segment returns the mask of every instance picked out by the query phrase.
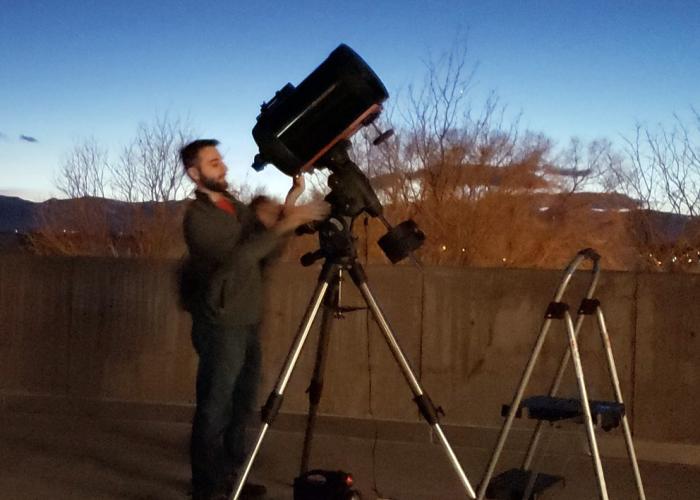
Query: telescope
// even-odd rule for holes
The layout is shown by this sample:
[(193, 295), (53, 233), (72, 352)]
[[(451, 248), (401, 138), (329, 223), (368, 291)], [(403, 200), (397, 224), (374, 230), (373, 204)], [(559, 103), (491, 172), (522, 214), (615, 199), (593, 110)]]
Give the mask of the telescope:
[[(389, 231), (379, 241), (379, 245), (393, 264), (400, 261), (422, 245), (426, 237), (413, 220), (407, 220), (393, 228), (383, 216), (383, 208), (367, 177), (350, 158), (348, 151), (351, 146), (350, 138), (363, 126), (372, 125), (381, 112), (383, 102), (389, 97), (385, 86), (364, 60), (345, 44), (341, 44), (309, 75), (296, 87), (289, 82), (268, 102), (263, 103), (252, 133), (259, 149), (252, 166), (258, 172), (269, 162), (290, 177), (318, 168), (328, 168), (331, 172), (327, 182), (332, 191), (324, 198), (331, 206), (331, 214), (327, 220), (302, 228), (302, 232), (319, 232), (320, 250), (303, 256), (302, 265), (309, 265), (319, 259), (354, 255), (353, 220), (363, 212), (382, 221)], [(380, 133), (373, 143), (379, 145), (394, 133), (391, 129)]]
[[(316, 168), (327, 168), (332, 172), (327, 181), (331, 191), (324, 199), (331, 205), (331, 215), (307, 228), (318, 233), (320, 248), (303, 256), (301, 262), (305, 267), (323, 259), (316, 287), (276, 383), (261, 411), (262, 425), (234, 486), (233, 500), (237, 500), (265, 436), (280, 408), (287, 385), (319, 310), (324, 309), (313, 377), (309, 389), (309, 408), (300, 475), (295, 481), (295, 500), (308, 500), (315, 498), (346, 500), (356, 498), (345, 481), (346, 473), (318, 470), (308, 471), (308, 460), (321, 392), (329, 335), (329, 319), (358, 308), (344, 308), (340, 302), (343, 275), (347, 273), (365, 300), (413, 394), (420, 413), (430, 425), (443, 446), (468, 495), (475, 498), (472, 488), (439, 423), (440, 408), (435, 406), (421, 386), (370, 289), (364, 269), (358, 259), (352, 227), (356, 217), (363, 212), (382, 221), (389, 231), (379, 240), (379, 245), (393, 264), (400, 261), (422, 245), (426, 237), (413, 220), (407, 220), (393, 228), (383, 216), (383, 208), (368, 179), (350, 157), (351, 138), (362, 126), (373, 125), (389, 95), (382, 82), (367, 64), (348, 46), (341, 44), (297, 88), (288, 82), (269, 102), (263, 103), (252, 134), (259, 148), (252, 167), (259, 171), (269, 162), (289, 176), (296, 176)], [(392, 134), (391, 130), (379, 135), (373, 142), (377, 146)], [(342, 486), (332, 492), (326, 486)]]
[(259, 150), (252, 167), (259, 171), (270, 162), (287, 175), (294, 176), (313, 169), (318, 161), (336, 144), (351, 137), (360, 127), (371, 124), (381, 111), (381, 105), (389, 96), (381, 81), (364, 60), (345, 44), (341, 44), (305, 79), (296, 87), (288, 82), (271, 100), (263, 104), (252, 133)]

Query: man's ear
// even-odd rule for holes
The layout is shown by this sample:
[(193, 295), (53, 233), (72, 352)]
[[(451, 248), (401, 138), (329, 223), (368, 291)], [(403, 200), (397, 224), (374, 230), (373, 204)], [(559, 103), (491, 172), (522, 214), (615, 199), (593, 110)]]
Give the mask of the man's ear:
[(200, 178), (200, 173), (198, 168), (196, 167), (189, 167), (186, 171), (187, 175), (196, 183), (199, 182)]

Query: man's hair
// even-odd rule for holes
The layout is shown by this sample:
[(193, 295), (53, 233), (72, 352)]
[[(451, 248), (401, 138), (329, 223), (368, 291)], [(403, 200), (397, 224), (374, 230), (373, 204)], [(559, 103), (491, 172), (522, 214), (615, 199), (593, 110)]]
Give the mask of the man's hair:
[(214, 147), (219, 145), (219, 141), (215, 139), (199, 139), (189, 143), (180, 149), (180, 156), (185, 170), (196, 165), (198, 156), (200, 150), (206, 147), (214, 146)]

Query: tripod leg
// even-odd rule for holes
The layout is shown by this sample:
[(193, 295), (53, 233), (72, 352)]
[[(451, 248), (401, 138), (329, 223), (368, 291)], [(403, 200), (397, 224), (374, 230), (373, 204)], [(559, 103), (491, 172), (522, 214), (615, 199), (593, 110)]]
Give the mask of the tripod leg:
[(238, 499), (267, 432), (282, 405), (283, 394), (321, 305), (333, 275), (336, 271), (338, 265), (325, 263), (321, 272), (317, 286), (305, 313), (303, 319), (278, 378), (275, 386), (262, 409), (262, 424), (252, 449), (247, 457), (242, 470), (237, 479), (231, 498), (234, 500)]
[(596, 439), (595, 433), (585, 381), (574, 327), (571, 316), (568, 311), (565, 314), (565, 320), (567, 332), (569, 338), (570, 350), (580, 394), (580, 403), (582, 407), (589, 445), (599, 488), (600, 500), (608, 500), (607, 489)]
[(308, 464), (312, 443), (318, 408), (320, 402), (323, 386), (323, 377), (325, 369), (328, 348), (330, 337), (330, 329), (331, 323), (338, 300), (338, 279), (336, 276), (333, 280), (326, 294), (326, 300), (322, 317), (314, 370), (312, 378), (308, 389), (309, 397), (309, 408), (300, 468), (300, 474), (304, 474), (308, 469)]
[(367, 284), (364, 272), (358, 263), (354, 263), (349, 272), (371, 311), (376, 322), (380, 328), (390, 349), (414, 395), (414, 399), (422, 415), (431, 426), (440, 441), (469, 498), (475, 498), (475, 493), (458, 459), (446, 437), (438, 421), (438, 411), (419, 383), (406, 357), (391, 330), (380, 307), (375, 300)]
[[(607, 362), (615, 397), (618, 403), (623, 404), (622, 394), (618, 375), (612, 351), (611, 344), (602, 310), (598, 305), (596, 312), (601, 338), (606, 354)], [(638, 493), (640, 500), (645, 500), (645, 494), (632, 439), (632, 436), (627, 416), (627, 411), (622, 418), (623, 431), (629, 458), (633, 469)]]

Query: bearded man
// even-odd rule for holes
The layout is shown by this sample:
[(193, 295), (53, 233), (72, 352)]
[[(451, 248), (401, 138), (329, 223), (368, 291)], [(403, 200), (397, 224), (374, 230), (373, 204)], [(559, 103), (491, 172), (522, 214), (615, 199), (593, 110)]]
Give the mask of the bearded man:
[[(263, 267), (267, 259), (276, 252), (288, 233), (301, 225), (325, 218), (330, 210), (327, 203), (319, 201), (298, 206), (294, 203), (303, 189), (303, 181), (297, 179), (283, 206), (273, 205), (267, 200), (250, 207), (229, 194), (226, 178), (227, 168), (217, 147), (219, 143), (216, 139), (198, 139), (182, 148), (180, 154), (187, 176), (196, 184), (195, 199), (187, 206), (183, 227), (189, 255), (181, 274), (181, 296), (183, 304), (192, 315), (192, 342), (199, 359), (196, 383), (196, 409), (192, 427), (191, 456), (193, 498), (198, 500), (228, 498), (236, 476), (246, 457), (245, 426), (254, 408), (260, 376), (260, 344), (258, 332), (263, 312)], [(247, 483), (242, 496), (252, 497), (264, 495), (264, 486)]]

